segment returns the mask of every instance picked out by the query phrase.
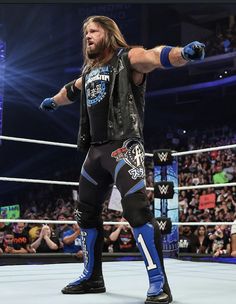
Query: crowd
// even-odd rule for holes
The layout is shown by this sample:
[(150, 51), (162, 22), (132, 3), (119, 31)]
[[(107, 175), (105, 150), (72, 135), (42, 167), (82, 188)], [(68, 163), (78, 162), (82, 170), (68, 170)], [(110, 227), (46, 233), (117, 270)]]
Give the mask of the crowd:
[[(4, 223), (0, 223), (0, 253), (13, 254), (42, 253), (52, 253), (61, 252), (75, 254), (78, 258), (82, 258), (83, 254), (82, 253), (80, 231), (78, 224), (60, 224), (56, 225), (52, 224), (27, 224), (20, 222), (8, 225)], [(127, 225), (117, 225), (112, 229), (112, 225), (104, 225), (104, 252), (137, 252), (138, 250), (133, 235), (131, 227)], [(58, 215), (58, 220), (65, 221), (73, 220), (72, 216), (65, 212)], [(121, 216), (115, 220), (122, 222), (126, 220)]]
[[(13, 254), (22, 253), (52, 253), (56, 252), (73, 253), (78, 257), (82, 257), (81, 241), (80, 236), (80, 230), (77, 224), (69, 225), (57, 225), (57, 226), (49, 224), (50, 225), (44, 224), (27, 224), (21, 222), (8, 225), (4, 223), (0, 223), (0, 253), (9, 253)], [(65, 214), (60, 214), (61, 219), (64, 220), (70, 218)]]
[(206, 52), (207, 56), (212, 56), (227, 53), (236, 51), (236, 24), (229, 21), (229, 25), (227, 24), (222, 23), (222, 24), (219, 23), (216, 25), (215, 32), (209, 36), (204, 41), (206, 45)]
[[(179, 192), (179, 222), (202, 222), (202, 226), (179, 226), (179, 252), (208, 253), (216, 256), (230, 253), (231, 231), (231, 225), (207, 226), (203, 222), (233, 222), (236, 218), (236, 187), (211, 187), (201, 190), (185, 190)], [(42, 225), (17, 223), (12, 225), (6, 225), (0, 222), (0, 252), (11, 253), (58, 252), (75, 253), (78, 257), (82, 257), (80, 234), (80, 228), (76, 225)], [(236, 148), (182, 156), (178, 158), (178, 170), (179, 186), (225, 183), (236, 181)], [(76, 188), (71, 191), (71, 187), (34, 185), (20, 201), (25, 201), (21, 206), (21, 218), (31, 219), (74, 220), (73, 213), (77, 205), (78, 193)], [(199, 134), (195, 131), (189, 133), (183, 149), (190, 150), (197, 148), (205, 148), (211, 146), (219, 146), (231, 144), (236, 142), (236, 132), (228, 127), (224, 127)], [(109, 225), (104, 225), (104, 252), (133, 252), (137, 251), (131, 227), (120, 224), (115, 226)], [(104, 221), (124, 221), (121, 210), (110, 206), (109, 196), (104, 203), (102, 215)], [(146, 184), (148, 188), (154, 186), (153, 163), (150, 158), (146, 158)], [(174, 133), (168, 132), (169, 147), (175, 150), (182, 140), (179, 132)], [(57, 173), (58, 180), (75, 180), (75, 174), (73, 170), (67, 170), (62, 177)], [(153, 208), (154, 195), (152, 190), (147, 192), (150, 203), (150, 208)]]
[[(203, 222), (233, 222), (236, 218), (236, 187), (211, 187), (201, 190), (197, 189), (185, 190), (179, 192), (179, 222), (202, 222), (203, 226), (179, 226), (179, 252), (202, 253), (208, 253), (216, 256), (230, 253), (231, 233), (230, 228), (232, 227), (227, 225), (213, 226), (205, 226)], [(226, 149), (209, 152), (186, 155), (178, 158), (178, 176), (179, 186), (188, 186), (206, 184), (220, 184), (236, 181), (236, 149)], [(198, 130), (191, 131), (186, 135), (184, 131), (178, 129), (169, 131), (167, 135), (169, 148), (179, 151), (184, 150), (190, 150), (229, 145), (236, 142), (236, 135), (235, 128), (225, 126), (217, 128), (208, 128), (208, 131)]]

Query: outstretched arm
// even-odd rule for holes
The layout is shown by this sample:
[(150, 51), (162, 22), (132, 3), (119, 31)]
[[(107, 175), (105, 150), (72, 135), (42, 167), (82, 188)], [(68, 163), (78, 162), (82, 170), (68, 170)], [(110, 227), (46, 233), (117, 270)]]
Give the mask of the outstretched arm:
[(53, 98), (55, 102), (58, 106), (63, 105), (71, 104), (73, 101), (73, 95), (75, 95), (77, 90), (81, 90), (82, 86), (82, 79), (81, 77), (74, 82), (72, 82), (64, 86), (57, 94), (53, 96)]
[(79, 92), (82, 87), (82, 77), (80, 77), (80, 78), (65, 85), (57, 94), (52, 97), (44, 99), (40, 106), (40, 109), (47, 111), (52, 111), (58, 108), (58, 106), (67, 105), (73, 103), (77, 98), (78, 100)]
[(184, 65), (189, 61), (200, 60), (204, 59), (204, 51), (205, 45), (197, 41), (193, 41), (195, 42), (190, 43), (184, 47), (180, 47), (160, 46), (150, 49), (146, 50), (142, 48), (134, 48), (129, 51), (129, 57), (131, 65), (136, 72), (140, 73), (148, 73), (152, 71), (157, 68), (163, 68), (172, 67), (172, 66), (176, 67)]

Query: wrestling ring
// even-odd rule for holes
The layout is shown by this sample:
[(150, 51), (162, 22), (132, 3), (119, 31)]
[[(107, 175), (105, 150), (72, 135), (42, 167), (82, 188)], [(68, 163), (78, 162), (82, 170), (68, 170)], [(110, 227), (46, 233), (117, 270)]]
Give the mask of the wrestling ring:
[[(148, 286), (148, 279), (146, 275), (146, 271), (142, 261), (118, 261), (104, 263), (104, 276), (107, 292), (103, 294), (67, 295), (61, 294), (60, 290), (69, 282), (79, 276), (83, 269), (83, 265), (79, 263), (75, 263), (38, 265), (20, 265), (0, 266), (1, 273), (0, 280), (0, 286), (1, 302), (10, 304), (17, 303), (24, 304), (33, 303), (52, 303), (63, 304), (68, 302), (71, 304), (75, 303), (88, 304), (106, 304), (110, 303), (115, 304), (123, 303), (128, 304), (139, 304), (143, 303)], [(165, 259), (166, 270), (174, 299), (173, 303), (180, 304), (200, 304), (208, 303), (221, 304), (222, 302), (235, 303), (235, 294), (234, 290), (236, 281), (236, 265), (232, 264), (218, 263), (184, 261), (175, 259)], [(34, 183), (71, 186), (79, 186), (78, 182), (57, 181), (32, 179), (9, 177), (0, 177), (0, 182), (11, 182)], [(73, 144), (69, 144), (22, 138), (4, 136), (0, 136), (0, 139), (14, 141), (29, 143), (49, 145), (72, 148), (78, 148)], [(178, 187), (174, 187), (174, 191), (178, 191), (192, 189), (203, 189), (236, 186), (236, 182), (230, 183), (197, 185)], [(15, 222), (53, 224), (69, 224), (76, 223), (73, 221), (37, 220), (15, 219), (0, 219), (0, 222)], [(174, 157), (217, 150), (236, 148), (236, 145), (226, 145), (228, 146), (213, 147), (211, 148), (171, 153)], [(235, 225), (235, 222), (172, 222), (172, 224), (177, 226), (184, 225), (194, 226), (201, 225), (211, 226), (220, 225)], [(120, 224), (116, 222), (104, 222), (104, 224), (115, 225)], [(154, 157), (152, 153), (146, 153), (145, 156), (150, 157)], [(154, 187), (148, 187), (145, 189), (153, 191)]]

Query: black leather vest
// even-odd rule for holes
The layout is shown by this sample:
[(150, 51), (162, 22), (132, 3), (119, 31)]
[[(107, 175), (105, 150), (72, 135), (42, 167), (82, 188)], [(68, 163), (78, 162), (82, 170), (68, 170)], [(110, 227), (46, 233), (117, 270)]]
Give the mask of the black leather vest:
[[(128, 49), (119, 49), (115, 59), (113, 62), (113, 72), (111, 77), (110, 92), (108, 117), (107, 134), (107, 140), (124, 140), (128, 138), (136, 138), (143, 139), (143, 129), (145, 98), (144, 100), (146, 85), (146, 80), (139, 86), (135, 85), (132, 80), (132, 73), (130, 63), (128, 57)], [(90, 145), (91, 140), (90, 133), (90, 127), (87, 109), (85, 92), (84, 87), (84, 76), (82, 82), (82, 86), (80, 108), (80, 122), (78, 138), (78, 149), (82, 151), (87, 151)]]

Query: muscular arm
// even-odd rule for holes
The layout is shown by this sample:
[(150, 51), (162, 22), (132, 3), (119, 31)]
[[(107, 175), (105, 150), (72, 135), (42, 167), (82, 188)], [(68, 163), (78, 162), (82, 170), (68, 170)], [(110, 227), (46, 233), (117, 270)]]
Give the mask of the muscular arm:
[[(159, 46), (152, 49), (146, 50), (142, 48), (134, 48), (130, 50), (128, 54), (131, 65), (134, 70), (139, 73), (148, 73), (152, 71), (157, 68), (163, 68), (162, 64), (161, 63), (160, 58), (161, 50), (166, 46)], [(169, 54), (169, 59), (171, 64), (176, 67), (184, 65), (188, 62), (187, 61), (182, 57), (181, 52), (183, 48), (181, 47), (173, 47)]]
[[(55, 102), (58, 106), (67, 105), (71, 104), (73, 102), (69, 100), (67, 96), (67, 91), (65, 87), (65, 85), (57, 94), (53, 96), (53, 98)], [(76, 80), (75, 85), (80, 91), (82, 87), (82, 77), (81, 77)]]

